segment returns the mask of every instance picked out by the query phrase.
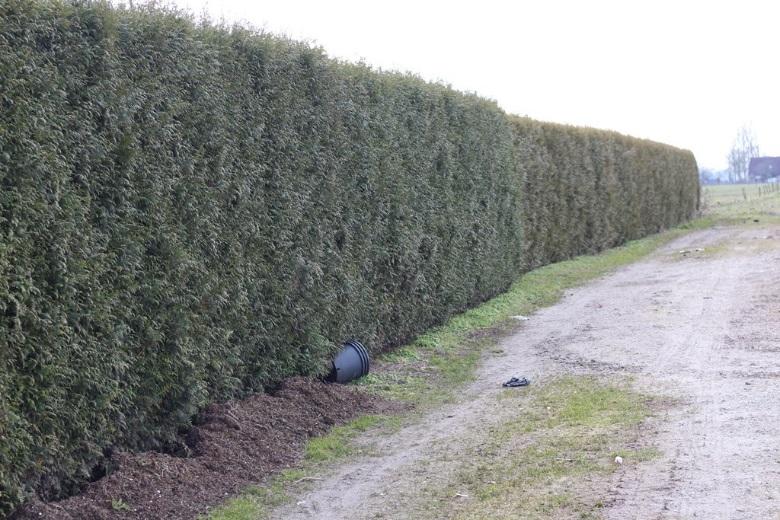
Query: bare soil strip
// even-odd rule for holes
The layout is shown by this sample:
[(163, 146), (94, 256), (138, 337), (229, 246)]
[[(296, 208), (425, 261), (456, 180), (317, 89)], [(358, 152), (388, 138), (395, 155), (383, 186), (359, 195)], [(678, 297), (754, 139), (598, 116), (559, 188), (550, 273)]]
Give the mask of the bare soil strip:
[[(374, 454), (339, 465), (290, 503), (273, 512), (275, 519), (443, 518), (442, 511), (453, 511), (441, 500), (441, 490), (452, 486), (466, 453), (471, 453), (496, 430), (522, 413), (515, 400), (499, 399), (500, 383), (514, 376), (527, 376), (535, 385), (564, 374), (596, 375), (607, 380), (631, 377), (637, 390), (671, 398), (678, 404), (644, 425), (643, 441), (661, 454), (650, 462), (626, 464), (611, 476), (584, 478), (581, 491), (600, 498), (600, 515), (609, 518), (711, 518), (737, 519), (776, 518), (780, 510), (780, 297), (780, 227), (728, 227), (695, 232), (672, 242), (647, 259), (569, 293), (560, 303), (536, 313), (496, 351), (486, 355), (475, 382), (465, 389), (461, 398), (393, 434), (364, 438)], [(447, 500), (471, 499), (457, 495)]]
[(257, 394), (243, 400), (211, 405), (200, 414), (196, 424), (181, 442), (182, 457), (155, 452), (133, 453), (114, 452), (111, 462), (117, 469), (109, 475), (88, 485), (81, 494), (58, 502), (31, 501), (16, 513), (15, 519), (100, 520), (110, 518), (161, 520), (191, 519), (208, 512), (209, 508), (253, 484), (258, 484), (281, 469), (295, 465), (302, 457), (306, 441), (313, 436), (323, 434), (334, 425), (343, 423), (360, 414), (398, 412), (398, 405), (380, 400), (345, 386), (328, 384), (303, 378), (294, 378), (286, 381), (272, 394)]

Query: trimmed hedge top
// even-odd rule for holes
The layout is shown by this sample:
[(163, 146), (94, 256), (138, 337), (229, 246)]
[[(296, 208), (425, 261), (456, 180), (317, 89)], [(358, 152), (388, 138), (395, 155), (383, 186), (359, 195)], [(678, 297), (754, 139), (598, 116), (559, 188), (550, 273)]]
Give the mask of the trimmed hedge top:
[(115, 9), (101, 3), (6, 0), (0, 4), (0, 311), (0, 514), (9, 511), (33, 489), (50, 498), (66, 494), (87, 477), (108, 447), (162, 448), (204, 404), (247, 394), (295, 374), (317, 373), (342, 341), (357, 336), (375, 352), (408, 342), (423, 330), (504, 290), (526, 269), (586, 252), (594, 252), (689, 219), (698, 207), (698, 176), (691, 152), (607, 132), (560, 126), (507, 116), (493, 103), (406, 75), (382, 73), (328, 59), (319, 49), (247, 30), (197, 26), (179, 14), (153, 9)]

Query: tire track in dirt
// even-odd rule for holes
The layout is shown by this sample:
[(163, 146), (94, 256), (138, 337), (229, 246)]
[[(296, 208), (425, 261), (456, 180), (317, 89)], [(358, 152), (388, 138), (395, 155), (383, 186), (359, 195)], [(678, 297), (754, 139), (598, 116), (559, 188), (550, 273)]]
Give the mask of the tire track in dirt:
[[(611, 518), (718, 518), (739, 519), (776, 518), (780, 512), (780, 343), (780, 234), (777, 230), (755, 229), (747, 230), (724, 230), (719, 233), (728, 233), (728, 247), (724, 254), (695, 261), (695, 269), (686, 269), (686, 262), (679, 262), (670, 271), (684, 281), (674, 291), (674, 299), (665, 305), (672, 317), (660, 329), (668, 332), (652, 349), (643, 348), (647, 375), (655, 379), (657, 385), (670, 386), (686, 405), (674, 410), (658, 425), (663, 429), (656, 442), (664, 456), (634, 472), (621, 473), (612, 492), (613, 504), (607, 516)], [(608, 358), (612, 355), (596, 347), (597, 355)], [(701, 302), (701, 312), (696, 315), (693, 302)], [(652, 340), (639, 342), (646, 347), (653, 347)], [(645, 388), (652, 389), (652, 380), (645, 379)]]

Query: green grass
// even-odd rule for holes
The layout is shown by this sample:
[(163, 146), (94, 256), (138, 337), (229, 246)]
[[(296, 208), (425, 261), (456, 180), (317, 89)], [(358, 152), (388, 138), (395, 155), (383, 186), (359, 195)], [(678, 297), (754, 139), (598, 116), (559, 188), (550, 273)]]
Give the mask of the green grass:
[(752, 223), (757, 220), (761, 223), (780, 223), (780, 184), (753, 184), (751, 185), (723, 185), (705, 186), (702, 190), (702, 206), (704, 218), (711, 223), (726, 224), (735, 224)]
[(113, 499), (111, 500), (112, 508), (114, 511), (128, 511), (131, 509), (129, 505), (122, 500), (120, 499)]
[[(518, 419), (503, 424), (493, 431), (487, 440), (483, 439), (461, 460), (461, 466), (451, 481), (430, 499), (434, 510), (443, 517), (460, 519), (546, 518), (575, 515), (581, 518), (595, 517), (601, 505), (597, 499), (590, 497), (581, 484), (582, 477), (608, 474), (616, 469), (615, 457), (620, 455), (626, 464), (633, 464), (651, 459), (659, 454), (652, 448), (636, 448), (637, 427), (652, 413), (652, 399), (633, 391), (625, 384), (603, 384), (590, 377), (565, 377), (540, 386), (531, 387), (528, 392), (507, 391), (502, 397), (502, 405), (516, 407)], [(447, 499), (458, 494), (468, 496), (470, 500), (454, 501)]]
[(318, 463), (332, 460), (355, 454), (356, 449), (352, 441), (358, 434), (381, 425), (390, 425), (399, 423), (397, 418), (377, 415), (361, 416), (342, 426), (333, 427), (326, 435), (310, 439), (306, 445), (305, 460), (311, 462)]
[(706, 185), (702, 187), (703, 201), (718, 204), (726, 204), (741, 203), (773, 195), (780, 192), (780, 184), (774, 183), (762, 183), (760, 184), (740, 184)]
[(214, 510), (206, 517), (210, 520), (251, 520), (265, 518), (269, 510), (285, 503), (289, 499), (287, 488), (292, 484), (311, 478), (304, 469), (287, 469), (279, 473), (268, 485), (248, 488), (243, 494), (227, 501), (221, 506)]
[(214, 520), (245, 520), (249, 519), (262, 518), (266, 511), (265, 507), (252, 496), (252, 491), (250, 490), (243, 495), (236, 498), (231, 499), (210, 514), (208, 518)]

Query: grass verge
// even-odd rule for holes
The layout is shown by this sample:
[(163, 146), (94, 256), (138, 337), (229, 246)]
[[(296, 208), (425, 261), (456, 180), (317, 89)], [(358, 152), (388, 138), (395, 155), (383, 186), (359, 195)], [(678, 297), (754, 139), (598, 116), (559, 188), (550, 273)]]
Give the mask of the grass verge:
[(604, 504), (588, 492), (587, 482), (594, 477), (611, 473), (621, 466), (614, 461), (617, 456), (623, 457), (623, 464), (634, 464), (653, 458), (657, 454), (652, 448), (638, 447), (639, 425), (651, 414), (654, 407), (654, 399), (631, 390), (628, 384), (603, 384), (590, 377), (564, 377), (530, 389), (530, 393), (507, 391), (502, 395), (502, 405), (516, 409), (517, 419), (501, 425), (461, 459), (461, 465), (451, 481), (430, 502), (436, 504), (437, 516), (462, 520), (512, 518), (595, 518)]
[(286, 469), (272, 479), (270, 483), (265, 486), (250, 487), (241, 495), (231, 499), (208, 515), (208, 520), (241, 520), (260, 519), (265, 517), (269, 509), (283, 504), (290, 499), (285, 489), (292, 484), (302, 482), (309, 477), (304, 469)]

